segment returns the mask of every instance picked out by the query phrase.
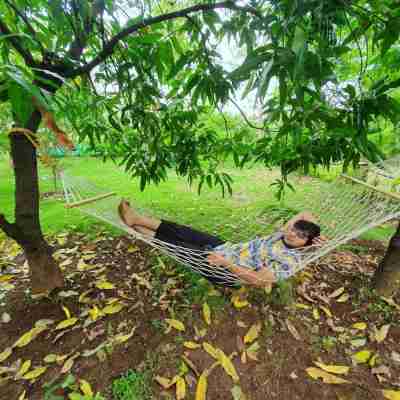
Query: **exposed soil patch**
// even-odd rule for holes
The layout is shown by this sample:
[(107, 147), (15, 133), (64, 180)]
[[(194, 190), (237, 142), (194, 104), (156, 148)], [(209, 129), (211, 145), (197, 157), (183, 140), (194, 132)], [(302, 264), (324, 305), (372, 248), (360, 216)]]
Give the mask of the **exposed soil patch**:
[[(236, 383), (219, 364), (208, 375), (207, 400), (232, 399), (231, 390), (238, 385), (248, 400), (296, 399), (383, 399), (382, 389), (400, 390), (400, 354), (399, 297), (391, 305), (376, 297), (368, 287), (368, 282), (385, 250), (380, 242), (354, 240), (350, 245), (363, 248), (358, 254), (348, 251), (336, 251), (295, 278), (293, 290), (281, 287), (267, 296), (262, 291), (252, 290), (241, 293), (249, 304), (237, 309), (230, 299), (239, 293), (232, 290), (217, 291), (206, 283), (192, 286), (197, 279), (177, 268), (167, 259), (160, 259), (154, 250), (140, 243), (133, 243), (123, 237), (114, 238), (102, 236), (90, 238), (76, 233), (53, 238), (55, 253), (66, 277), (67, 286), (64, 290), (45, 299), (31, 299), (28, 288), (28, 273), (24, 257), (10, 244), (2, 247), (0, 285), (0, 316), (7, 314), (11, 320), (0, 324), (0, 353), (14, 344), (40, 320), (47, 319), (49, 325), (25, 346), (13, 348), (12, 354), (0, 363), (0, 399), (16, 399), (25, 389), (28, 400), (44, 399), (44, 384), (70, 373), (89, 382), (95, 391), (100, 391), (105, 398), (112, 400), (111, 387), (113, 380), (128, 370), (149, 371), (153, 378), (158, 375), (169, 379), (180, 374), (187, 383), (187, 399), (194, 399), (199, 375), (216, 361), (203, 347), (207, 343), (229, 355), (240, 379)], [(348, 375), (340, 375), (350, 383), (334, 385), (310, 378), (307, 371), (317, 360), (325, 364), (350, 366)], [(14, 379), (26, 359), (31, 361), (30, 371), (46, 365), (48, 369), (36, 379)], [(154, 399), (174, 398), (175, 388), (164, 389), (153, 379), (151, 385)], [(258, 337), (244, 344), (244, 337), (255, 323), (260, 325)], [(358, 364), (351, 359), (361, 350), (371, 351), (370, 359)], [(167, 318), (181, 321), (186, 328), (183, 332), (168, 327)], [(211, 309), (211, 325), (205, 322), (202, 306), (205, 300)], [(390, 325), (387, 334), (379, 344), (374, 334), (385, 325)], [(58, 323), (76, 317), (77, 322), (64, 329), (56, 329)], [(106, 307), (122, 304), (121, 310), (105, 314)], [(202, 344), (201, 348), (189, 349), (183, 344), (188, 341)], [(46, 362), (44, 358), (50, 354), (58, 355), (58, 361)], [(68, 389), (59, 389), (57, 393), (67, 398)], [(65, 362), (75, 356), (67, 372)], [(383, 367), (384, 373), (375, 373), (374, 368)]]

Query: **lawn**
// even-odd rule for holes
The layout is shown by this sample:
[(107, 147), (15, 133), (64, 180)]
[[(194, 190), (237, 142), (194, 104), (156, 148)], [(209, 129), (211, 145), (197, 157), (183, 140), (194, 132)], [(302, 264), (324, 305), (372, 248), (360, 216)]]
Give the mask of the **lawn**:
[[(316, 179), (308, 180), (297, 174), (290, 178), (296, 189), (295, 194), (288, 189), (285, 202), (278, 202), (274, 195), (276, 190), (270, 185), (279, 177), (279, 170), (270, 170), (259, 166), (238, 170), (228, 166), (224, 170), (234, 178), (233, 197), (226, 195), (223, 199), (220, 188), (210, 189), (205, 185), (199, 197), (196, 184), (190, 187), (185, 179), (178, 177), (172, 170), (167, 181), (157, 185), (153, 184), (146, 187), (145, 191), (140, 192), (138, 179), (132, 178), (124, 172), (123, 168), (116, 165), (112, 161), (104, 162), (98, 158), (70, 158), (60, 160), (67, 174), (87, 180), (107, 192), (114, 191), (121, 197), (129, 198), (134, 205), (151, 214), (193, 226), (224, 237), (230, 240), (248, 239), (257, 234), (271, 233), (273, 217), (260, 220), (260, 212), (268, 216), (268, 210), (277, 215), (277, 223), (284, 222), (286, 208), (300, 211), (308, 205), (307, 198), (312, 192), (319, 189), (320, 183), (331, 180), (338, 172), (337, 168), (330, 172), (325, 170), (319, 171), (317, 175), (323, 177), (323, 182)], [(74, 230), (81, 232), (97, 231), (101, 225), (104, 230), (116, 233), (110, 227), (84, 215), (75, 209), (67, 210), (59, 199), (45, 196), (41, 202), (41, 221), (44, 232), (51, 234)], [(14, 203), (14, 184), (12, 172), (7, 160), (3, 158), (0, 162), (0, 210), (12, 221)], [(40, 180), (40, 191), (42, 196), (55, 190), (51, 171), (42, 165), (39, 172)], [(389, 225), (371, 230), (363, 235), (363, 239), (387, 240), (393, 230)], [(58, 191), (62, 187), (58, 181)]]

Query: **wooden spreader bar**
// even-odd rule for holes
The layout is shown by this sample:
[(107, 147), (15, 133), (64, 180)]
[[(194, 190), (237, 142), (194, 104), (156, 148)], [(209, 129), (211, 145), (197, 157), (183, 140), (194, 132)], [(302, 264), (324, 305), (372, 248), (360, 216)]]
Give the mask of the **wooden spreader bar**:
[(114, 192), (109, 192), (111, 193), (107, 193), (93, 197), (89, 198), (79, 201), (68, 204), (65, 205), (66, 208), (73, 208), (88, 204), (96, 201), (100, 200), (116, 195), (116, 193)]

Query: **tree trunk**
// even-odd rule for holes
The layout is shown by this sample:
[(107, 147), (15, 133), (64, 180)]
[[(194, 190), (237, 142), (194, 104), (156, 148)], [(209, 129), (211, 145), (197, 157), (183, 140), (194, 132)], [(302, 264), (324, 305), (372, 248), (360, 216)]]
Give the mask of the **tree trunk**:
[(388, 297), (392, 296), (400, 287), (400, 220), (397, 229), (390, 241), (387, 251), (376, 272), (373, 279), (373, 283), (375, 288), (380, 295)]
[[(36, 149), (24, 135), (20, 134), (13, 134), (11, 137), (11, 152), (14, 165), (16, 190), (15, 188), (15, 223), (11, 224), (6, 221), (4, 217), (0, 218), (0, 226), (6, 233), (20, 244), (24, 250), (30, 269), (31, 285), (33, 295), (34, 294), (49, 292), (54, 289), (64, 286), (64, 280), (61, 272), (52, 256), (50, 247), (45, 240), (42, 233), (39, 216), (39, 193)], [(31, 116), (25, 127), (35, 133), (40, 123), (41, 117), (40, 113), (36, 111)]]

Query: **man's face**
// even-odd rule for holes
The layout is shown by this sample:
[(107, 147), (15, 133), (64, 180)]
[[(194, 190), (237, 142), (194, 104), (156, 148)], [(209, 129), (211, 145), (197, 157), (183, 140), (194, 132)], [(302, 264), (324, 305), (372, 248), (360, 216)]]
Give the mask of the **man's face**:
[(306, 233), (293, 227), (290, 227), (292, 228), (287, 229), (284, 234), (284, 240), (286, 244), (290, 246), (295, 248), (304, 247), (307, 242), (308, 242), (308, 237)]

